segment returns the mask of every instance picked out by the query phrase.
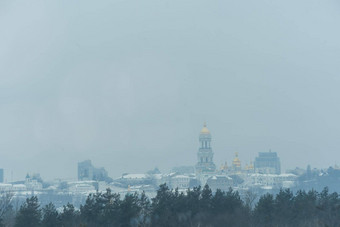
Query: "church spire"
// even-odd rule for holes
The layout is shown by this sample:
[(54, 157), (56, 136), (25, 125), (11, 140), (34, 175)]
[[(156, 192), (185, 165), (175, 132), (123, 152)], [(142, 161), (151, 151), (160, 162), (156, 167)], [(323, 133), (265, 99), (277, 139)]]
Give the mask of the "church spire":
[(213, 154), (211, 146), (211, 136), (210, 132), (207, 127), (206, 123), (205, 121), (202, 130), (200, 131), (199, 140), (200, 145), (199, 150), (197, 154), (198, 161), (196, 165), (196, 169), (197, 173), (210, 173), (215, 172), (216, 168), (216, 167), (213, 161)]

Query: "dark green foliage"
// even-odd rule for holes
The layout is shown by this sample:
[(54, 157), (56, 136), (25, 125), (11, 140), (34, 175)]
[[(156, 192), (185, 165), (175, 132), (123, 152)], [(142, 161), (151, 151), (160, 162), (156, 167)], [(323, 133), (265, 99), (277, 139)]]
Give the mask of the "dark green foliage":
[(230, 188), (226, 193), (218, 189), (213, 197), (212, 197), (210, 217), (205, 224), (213, 224), (213, 226), (218, 226), (222, 225), (229, 226), (248, 226), (248, 220), (250, 217), (249, 209), (247, 209), (240, 197), (238, 192), (234, 191)]
[[(42, 226), (47, 227), (80, 227), (95, 227), (99, 226), (108, 227), (164, 227), (185, 227), (189, 226), (216, 227), (224, 226), (239, 227), (282, 227), (299, 226), (303, 227), (340, 226), (340, 199), (338, 193), (329, 193), (328, 188), (319, 193), (313, 190), (307, 192), (300, 190), (295, 194), (288, 189), (281, 189), (277, 195), (268, 194), (262, 195), (252, 210), (256, 196), (253, 192), (245, 193), (245, 203), (241, 199), (239, 193), (230, 189), (226, 192), (219, 190), (213, 193), (207, 184), (203, 189), (199, 186), (189, 189), (185, 193), (170, 189), (164, 184), (159, 187), (155, 197), (150, 201), (145, 194), (127, 193), (122, 200), (119, 194), (113, 193), (109, 189), (104, 193), (97, 193), (89, 195), (84, 205), (78, 211), (71, 203), (64, 206), (63, 211), (59, 214), (53, 204), (51, 203), (40, 209), (37, 197), (31, 197), (23, 203), (15, 219), (15, 226), (36, 227)], [(2, 226), (13, 226), (9, 223)]]
[(119, 220), (120, 226), (124, 227), (133, 226), (138, 226), (138, 220), (141, 209), (139, 205), (139, 200), (138, 195), (139, 194), (136, 193), (132, 194), (126, 194), (126, 195), (123, 201), (121, 202), (119, 212), (120, 210), (119, 216)]
[(79, 217), (79, 214), (75, 209), (73, 205), (68, 203), (65, 207), (65, 204), (63, 207), (63, 211), (60, 215), (60, 218), (61, 226), (66, 227), (68, 227), (77, 226)]
[(200, 186), (187, 191), (186, 195), (177, 191), (170, 190), (166, 185), (161, 185), (157, 193), (156, 197), (152, 199), (151, 226), (230, 226), (247, 226), (246, 222), (250, 217), (249, 209), (246, 209), (238, 193), (231, 190), (231, 189), (227, 192), (222, 192), (221, 190), (217, 190), (214, 196), (211, 190), (206, 184), (202, 191)]
[(157, 194), (155, 198), (152, 199), (152, 208), (151, 206), (152, 213), (151, 222), (153, 226), (164, 226), (162, 227), (173, 226), (178, 225), (177, 220), (178, 222), (176, 211), (174, 208), (174, 201), (175, 201), (178, 194), (173, 193), (166, 185), (167, 184), (162, 184), (158, 190), (157, 189)]
[(319, 199), (317, 205), (317, 211), (319, 214), (320, 219), (322, 224), (326, 226), (339, 226), (340, 224), (339, 222), (340, 218), (340, 203), (339, 196), (336, 192), (329, 195), (328, 188), (324, 188), (324, 189), (319, 195)]
[(121, 203), (120, 196), (120, 195), (116, 193), (112, 193), (110, 189), (106, 189), (108, 190), (97, 199), (97, 203), (101, 204), (103, 205), (97, 206), (97, 209), (101, 208), (100, 215), (101, 223), (106, 226), (113, 226), (117, 224), (118, 222), (119, 214), (120, 210), (119, 208)]
[(293, 213), (293, 223), (297, 225), (301, 225), (305, 224), (307, 225), (311, 225), (311, 226), (317, 223), (317, 219), (318, 219), (316, 206), (317, 204), (317, 200), (318, 196), (316, 191), (311, 191), (307, 192), (303, 191), (298, 191), (295, 196), (294, 198)]
[(101, 218), (103, 210), (102, 203), (104, 198), (102, 198), (100, 193), (96, 193), (98, 194), (90, 194), (86, 200), (85, 204), (84, 205), (80, 207), (81, 216), (81, 220), (86, 223), (88, 223), (89, 226), (95, 226), (96, 223), (102, 223)]
[(293, 199), (294, 198), (293, 194), (289, 189), (283, 190), (281, 189), (279, 193), (277, 194), (275, 199), (274, 202), (274, 208), (275, 208), (274, 212), (275, 218), (274, 216), (275, 223), (276, 225), (287, 226), (292, 226), (293, 222), (294, 221), (290, 218), (294, 216), (293, 209), (294, 202)]
[(43, 218), (42, 221), (42, 226), (47, 227), (56, 227), (60, 226), (60, 222), (58, 217), (58, 213), (55, 207), (51, 202), (42, 209)]
[(262, 196), (261, 196), (254, 210), (254, 216), (255, 224), (258, 226), (264, 226), (262, 227), (269, 226), (267, 227), (273, 226), (274, 212), (275, 205), (274, 202), (273, 195), (271, 194), (266, 194)]
[(151, 203), (149, 199), (145, 194), (144, 192), (143, 192), (140, 197), (139, 201), (140, 213), (138, 219), (140, 220), (138, 221), (139, 225), (138, 226), (142, 227), (149, 226), (150, 221)]
[(87, 223), (87, 226), (98, 226), (99, 224), (103, 226), (115, 226), (118, 221), (119, 215), (119, 209), (121, 201), (119, 194), (112, 194), (110, 189), (107, 189), (106, 193), (102, 193), (90, 194), (87, 199), (85, 205), (80, 207), (81, 217), (82, 222)]
[(22, 204), (16, 217), (16, 221), (15, 226), (18, 227), (36, 227), (40, 226), (41, 215), (41, 211), (40, 206), (38, 202), (38, 200), (36, 196), (34, 196), (30, 198), (27, 198), (25, 202)]

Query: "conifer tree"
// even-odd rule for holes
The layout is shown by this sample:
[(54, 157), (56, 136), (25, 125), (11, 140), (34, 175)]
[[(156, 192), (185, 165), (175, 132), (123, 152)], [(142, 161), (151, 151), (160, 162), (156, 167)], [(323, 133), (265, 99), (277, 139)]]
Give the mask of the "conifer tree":
[(38, 198), (35, 196), (30, 197), (32, 198), (27, 198), (25, 202), (22, 204), (16, 217), (16, 221), (15, 226), (18, 227), (36, 227), (40, 226), (41, 222), (41, 211), (40, 206), (38, 202)]
[(68, 203), (65, 207), (65, 204), (63, 207), (63, 211), (60, 215), (61, 226), (65, 227), (69, 227), (76, 226), (76, 225), (78, 222), (79, 216), (78, 212), (77, 212), (72, 204)]
[(59, 220), (58, 213), (53, 203), (49, 203), (49, 204), (44, 207), (43, 206), (42, 213), (43, 217), (42, 222), (42, 226), (47, 227), (56, 227), (60, 226), (60, 222)]
[(273, 226), (274, 208), (275, 208), (274, 203), (273, 195), (268, 193), (262, 196), (261, 196), (258, 202), (255, 207), (254, 212), (254, 219), (256, 226), (269, 227)]

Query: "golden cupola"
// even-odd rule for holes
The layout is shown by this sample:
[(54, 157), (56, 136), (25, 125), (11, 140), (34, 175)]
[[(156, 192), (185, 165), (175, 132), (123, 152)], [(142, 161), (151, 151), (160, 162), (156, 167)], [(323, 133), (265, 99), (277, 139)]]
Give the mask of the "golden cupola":
[(250, 162), (249, 169), (250, 170), (254, 170), (254, 166), (252, 162)]
[(206, 122), (204, 122), (204, 125), (201, 131), (200, 130), (200, 134), (210, 134), (210, 132), (208, 128), (207, 127)]
[(248, 164), (246, 164), (244, 169), (247, 171), (248, 169), (249, 171), (249, 167)]
[(228, 170), (228, 166), (226, 161), (223, 165), (222, 163), (220, 170), (224, 171), (222, 170)]
[(209, 140), (209, 144), (210, 144), (211, 136), (210, 130), (207, 128), (207, 124), (204, 122), (203, 128), (201, 130), (199, 136), (200, 140), (204, 140), (208, 139)]
[(238, 157), (238, 152), (236, 152), (235, 155), (235, 157), (233, 161), (233, 167), (236, 168), (234, 167), (239, 168), (241, 167), (241, 162), (239, 158)]

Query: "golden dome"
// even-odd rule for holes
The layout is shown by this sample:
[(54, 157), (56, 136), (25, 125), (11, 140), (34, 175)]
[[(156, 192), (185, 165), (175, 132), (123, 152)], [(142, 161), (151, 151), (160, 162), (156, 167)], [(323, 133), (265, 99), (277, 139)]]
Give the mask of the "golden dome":
[(227, 162), (224, 163), (226, 164), (222, 164), (220, 170), (227, 170), (228, 169)]
[(210, 132), (206, 126), (206, 123), (204, 123), (204, 125), (200, 133), (203, 134), (210, 134)]
[(250, 162), (249, 169), (253, 170), (254, 168), (253, 164), (254, 163)]
[(239, 167), (241, 166), (241, 162), (238, 157), (238, 152), (236, 152), (235, 155), (235, 157), (233, 161), (233, 165)]

